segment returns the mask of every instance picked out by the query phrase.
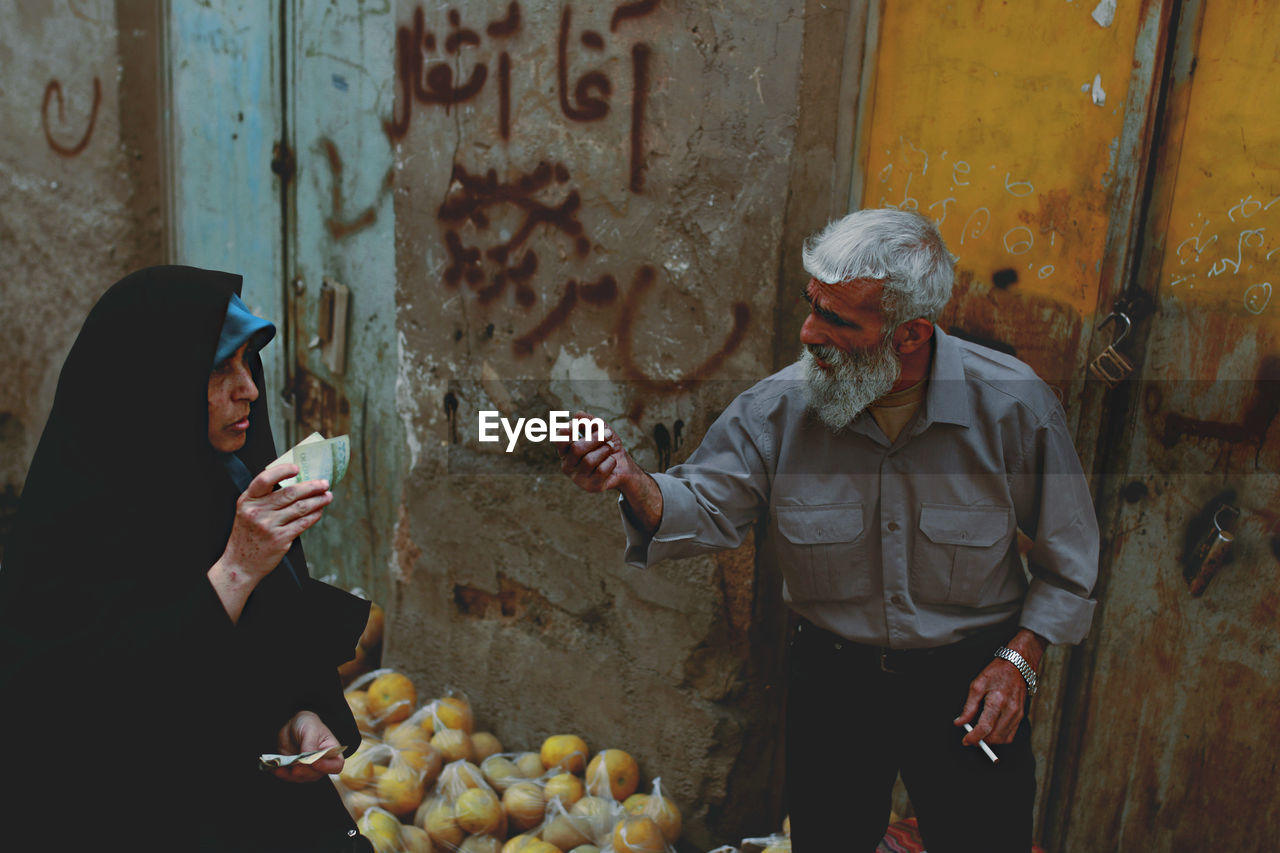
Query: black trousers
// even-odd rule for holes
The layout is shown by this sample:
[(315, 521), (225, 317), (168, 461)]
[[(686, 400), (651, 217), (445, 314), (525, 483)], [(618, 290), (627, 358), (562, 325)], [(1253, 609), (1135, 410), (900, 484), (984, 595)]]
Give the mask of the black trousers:
[(1001, 761), (994, 765), (978, 746), (962, 746), (964, 728), (953, 725), (966, 700), (970, 682), (993, 659), (992, 652), (1016, 633), (1016, 625), (1001, 626), (939, 650), (880, 653), (881, 649), (852, 643), (802, 620), (790, 645), (786, 735), (787, 793), (795, 853), (874, 853), (888, 826), (893, 784), (901, 771), (928, 853), (1027, 853), (1031, 848), (1035, 776), (1029, 724), (1024, 717), (1013, 743), (992, 747)]

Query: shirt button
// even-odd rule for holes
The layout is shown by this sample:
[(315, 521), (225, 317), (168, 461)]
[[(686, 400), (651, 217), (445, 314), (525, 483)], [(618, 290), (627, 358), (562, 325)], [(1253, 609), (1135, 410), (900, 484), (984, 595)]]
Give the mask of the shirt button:
[(892, 532), (898, 531), (901, 527), (895, 522), (890, 522), (888, 525), (888, 530)]
[(904, 603), (904, 597), (900, 594), (895, 594), (891, 596), (891, 603), (895, 605), (901, 607)]

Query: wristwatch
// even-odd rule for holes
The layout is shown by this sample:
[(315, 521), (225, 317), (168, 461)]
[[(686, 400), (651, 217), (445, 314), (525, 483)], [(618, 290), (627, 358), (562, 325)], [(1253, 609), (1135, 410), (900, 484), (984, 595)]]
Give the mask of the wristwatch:
[(1005, 646), (1001, 646), (995, 650), (994, 655), (1013, 664), (1018, 670), (1026, 683), (1029, 697), (1034, 696), (1038, 688), (1038, 680), (1035, 671), (1019, 653)]

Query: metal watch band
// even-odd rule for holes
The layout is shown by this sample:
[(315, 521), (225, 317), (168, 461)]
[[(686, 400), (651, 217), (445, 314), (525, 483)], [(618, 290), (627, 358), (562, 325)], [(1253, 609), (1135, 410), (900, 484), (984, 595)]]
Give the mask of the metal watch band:
[(1028, 696), (1033, 696), (1037, 693), (1038, 681), (1036, 673), (1023, 657), (1017, 652), (1007, 647), (1001, 646), (995, 650), (994, 655), (1013, 664), (1019, 671), (1027, 685)]

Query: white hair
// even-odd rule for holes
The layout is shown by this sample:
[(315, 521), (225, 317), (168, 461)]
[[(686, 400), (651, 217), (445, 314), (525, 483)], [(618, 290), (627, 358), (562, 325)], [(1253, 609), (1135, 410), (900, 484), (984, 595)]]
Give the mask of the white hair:
[(857, 210), (831, 223), (806, 241), (803, 253), (804, 268), (811, 276), (826, 284), (837, 284), (859, 279), (879, 280), (883, 287), (882, 305), (890, 330), (907, 321), (918, 318), (936, 321), (951, 295), (955, 259), (949, 252), (935, 223), (917, 212), (892, 208)]

